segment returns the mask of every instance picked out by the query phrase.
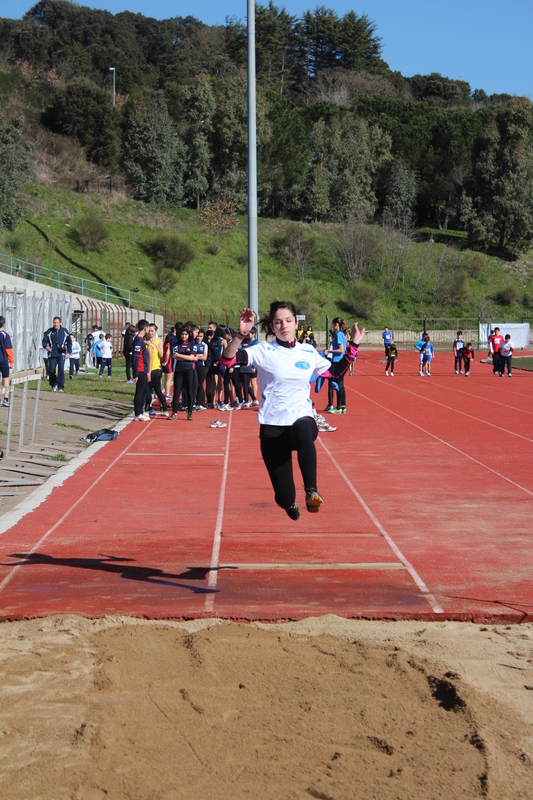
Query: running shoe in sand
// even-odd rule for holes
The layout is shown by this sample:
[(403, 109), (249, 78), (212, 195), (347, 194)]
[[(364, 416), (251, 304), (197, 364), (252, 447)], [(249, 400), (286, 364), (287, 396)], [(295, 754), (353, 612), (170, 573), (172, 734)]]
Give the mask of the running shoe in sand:
[(215, 420), (217, 421), (211, 421), (210, 426), (212, 428), (223, 428), (227, 427), (227, 424), (220, 421), (220, 419)]

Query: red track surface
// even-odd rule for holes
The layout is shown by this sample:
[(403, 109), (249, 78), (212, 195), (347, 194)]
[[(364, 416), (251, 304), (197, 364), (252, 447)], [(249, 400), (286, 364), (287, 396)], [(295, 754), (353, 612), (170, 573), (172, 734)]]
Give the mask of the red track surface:
[[(40, 506), (0, 537), (0, 619), (9, 619), (72, 612), (86, 615), (123, 614), (160, 618), (215, 616), (236, 619), (294, 619), (331, 612), (345, 617), (451, 619), (512, 622), (533, 620), (533, 557), (531, 519), (533, 504), (533, 374), (516, 370), (511, 381), (493, 376), (490, 367), (475, 361), (470, 378), (452, 374), (453, 358), (437, 353), (431, 378), (417, 378), (416, 354), (401, 352), (394, 379), (385, 377), (378, 353), (360, 352), (355, 378), (347, 378), (348, 415), (328, 419), (339, 427), (336, 433), (319, 435), (319, 487), (326, 504), (317, 516), (303, 511), (299, 522), (292, 522), (276, 505), (259, 452), (258, 429), (252, 410), (223, 414), (227, 429), (209, 429), (214, 412), (195, 414), (193, 422), (158, 419), (146, 424), (130, 423), (116, 440), (99, 451)], [(316, 405), (325, 406), (325, 390)]]

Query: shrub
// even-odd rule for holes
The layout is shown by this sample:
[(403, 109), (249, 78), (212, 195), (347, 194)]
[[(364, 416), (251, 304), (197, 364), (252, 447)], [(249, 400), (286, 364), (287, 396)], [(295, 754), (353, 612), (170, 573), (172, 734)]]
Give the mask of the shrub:
[(212, 232), (217, 236), (238, 226), (239, 222), (236, 214), (237, 208), (232, 199), (219, 198), (213, 201), (207, 201), (204, 208), (199, 215), (207, 230)]
[(156, 290), (161, 293), (166, 294), (173, 290), (177, 283), (177, 277), (176, 272), (168, 268), (160, 261), (156, 263), (154, 272), (155, 278)]
[(220, 248), (218, 242), (214, 241), (208, 244), (207, 249), (208, 254), (215, 256), (218, 254)]
[(85, 252), (94, 251), (102, 252), (108, 240), (108, 232), (103, 222), (96, 215), (86, 215), (79, 220), (76, 227), (76, 233), (79, 244)]
[(493, 297), (496, 302), (501, 305), (509, 305), (515, 302), (519, 299), (518, 293), (514, 286), (508, 285), (498, 291)]
[(308, 226), (302, 223), (293, 222), (288, 224), (283, 232), (274, 242), (277, 255), (296, 275), (301, 284), (311, 271), (312, 260), (316, 250), (316, 245), (315, 238), (310, 232)]
[(348, 295), (347, 301), (344, 305), (350, 308), (355, 316), (366, 319), (372, 319), (374, 315), (376, 306), (376, 289), (371, 285), (358, 280), (351, 288)]
[(145, 246), (146, 252), (162, 264), (166, 268), (180, 272), (190, 263), (195, 259), (195, 251), (192, 245), (174, 233), (169, 233), (161, 232)]
[(480, 277), (483, 272), (484, 264), (483, 256), (479, 252), (469, 251), (463, 255), (465, 266), (469, 276), (476, 278)]
[(8, 249), (11, 254), (17, 254), (21, 252), (24, 244), (24, 240), (22, 234), (15, 233), (6, 238), (6, 244)]

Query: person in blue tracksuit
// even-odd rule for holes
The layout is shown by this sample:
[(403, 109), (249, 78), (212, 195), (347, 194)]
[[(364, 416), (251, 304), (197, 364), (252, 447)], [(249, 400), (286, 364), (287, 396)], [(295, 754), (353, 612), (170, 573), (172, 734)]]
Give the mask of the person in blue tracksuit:
[(53, 391), (63, 392), (65, 383), (65, 377), (64, 368), (66, 355), (72, 353), (72, 342), (69, 331), (61, 325), (61, 321), (60, 317), (54, 317), (53, 322), (53, 326), (46, 331), (43, 337), (42, 344), (43, 348), (48, 352), (49, 380), (50, 385)]
[(424, 344), (421, 350), (422, 358), (422, 362), (421, 366), (422, 370), (422, 374), (427, 376), (431, 376), (431, 371), (430, 367), (434, 354), (433, 346), (431, 342), (428, 334), (425, 334), (424, 339)]
[(415, 349), (419, 352), (419, 376), (423, 376), (423, 371), (422, 367), (423, 363), (423, 357), (422, 350), (425, 344), (424, 333), (421, 338), (414, 344)]

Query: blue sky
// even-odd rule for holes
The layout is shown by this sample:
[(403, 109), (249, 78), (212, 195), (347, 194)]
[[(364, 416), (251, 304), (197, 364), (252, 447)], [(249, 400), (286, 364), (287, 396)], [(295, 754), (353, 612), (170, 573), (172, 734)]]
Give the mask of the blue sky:
[[(431, 0), (333, 0), (329, 2), (317, 3), (332, 8), (340, 15), (352, 9), (359, 14), (366, 13), (377, 25), (377, 33), (382, 37), (383, 56), (392, 69), (401, 71), (405, 76), (438, 72), (451, 78), (468, 80), (472, 88), (482, 88), (488, 93), (504, 93), (533, 96), (533, 59), (531, 53), (531, 42), (533, 30), (533, 0), (448, 0), (444, 4)], [(244, 20), (246, 15), (246, 0), (220, 2), (197, 0), (193, 3), (182, 0), (159, 0), (155, 3), (147, 0), (93, 0), (82, 4), (116, 13), (126, 10), (160, 18), (192, 15), (208, 24), (223, 24), (226, 16), (237, 16)], [(275, 4), (296, 16), (317, 5), (316, 1), (307, 3), (302, 0), (289, 0)], [(17, 0), (0, 0), (0, 16), (16, 16)], [(30, 0), (18, 0), (19, 16), (23, 15), (35, 3)]]

